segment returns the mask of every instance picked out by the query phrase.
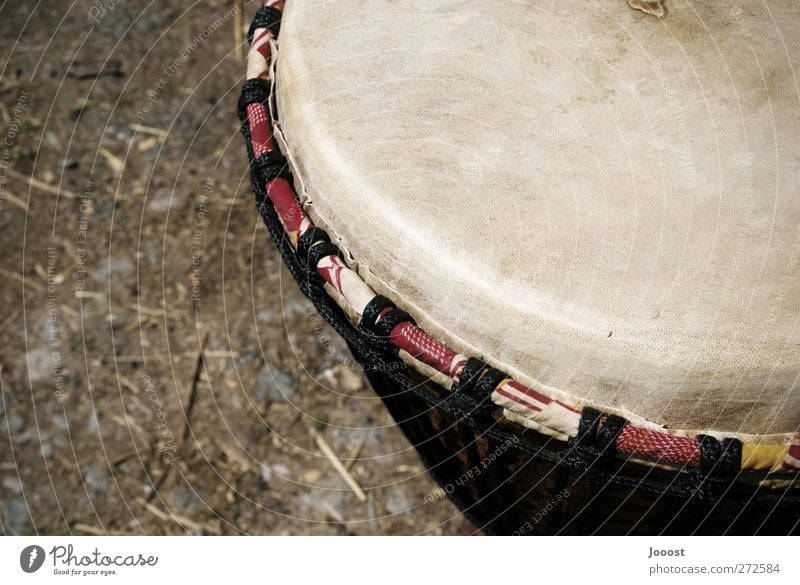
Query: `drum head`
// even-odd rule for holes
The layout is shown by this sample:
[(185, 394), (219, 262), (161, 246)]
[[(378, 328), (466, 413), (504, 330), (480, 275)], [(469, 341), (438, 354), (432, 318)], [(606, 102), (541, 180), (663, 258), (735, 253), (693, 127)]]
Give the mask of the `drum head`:
[(800, 4), (793, 2), (668, 0), (663, 18), (632, 9), (624, 0), (475, 3), (372, 0), (337, 2), (291, 0), (282, 20), (275, 97), (279, 141), (292, 167), (297, 192), (314, 223), (325, 228), (369, 286), (411, 314), (423, 330), (466, 355), (478, 356), (532, 388), (575, 406), (594, 405), (644, 424), (736, 434), (775, 435), (796, 432), (800, 421), (800, 183), (800, 86), (794, 71), (800, 63)]

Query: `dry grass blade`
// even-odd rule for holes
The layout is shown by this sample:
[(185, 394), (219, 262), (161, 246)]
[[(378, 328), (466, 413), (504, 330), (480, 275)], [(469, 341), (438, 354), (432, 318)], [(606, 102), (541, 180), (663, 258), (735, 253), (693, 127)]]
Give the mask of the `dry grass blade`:
[(117, 174), (121, 174), (124, 169), (124, 162), (118, 157), (102, 146), (99, 150), (99, 153), (104, 157), (111, 167)]
[(161, 138), (165, 138), (169, 135), (166, 131), (159, 128), (144, 125), (140, 124), (129, 124), (129, 128), (137, 132), (148, 134)]
[(22, 180), (26, 182), (35, 189), (52, 194), (62, 196), (66, 198), (73, 199), (77, 197), (75, 193), (69, 190), (56, 187), (45, 182), (18, 172), (10, 168), (6, 168), (5, 170), (8, 175)]
[(74, 530), (88, 534), (99, 536), (130, 536), (130, 533), (122, 531), (103, 529), (88, 525), (86, 524), (78, 523), (72, 526)]
[(366, 443), (367, 439), (367, 433), (364, 433), (357, 444), (354, 446), (349, 454), (346, 462), (345, 463), (345, 468), (349, 471), (357, 461)]
[(8, 191), (5, 192), (2, 198), (26, 212), (28, 211), (28, 207), (26, 202)]
[(178, 515), (172, 512), (166, 513), (160, 510), (156, 507), (143, 499), (140, 496), (136, 501), (142, 505), (148, 511), (163, 521), (168, 522), (176, 522), (184, 528), (196, 533), (209, 532), (213, 532), (210, 526), (198, 523), (184, 516)]
[(235, 53), (237, 60), (242, 60), (244, 56), (243, 21), (243, 0), (234, 0), (235, 7), (234, 18), (234, 33)]
[(18, 281), (25, 285), (37, 290), (44, 290), (44, 286), (38, 282), (30, 278), (25, 278), (21, 275), (15, 272), (10, 271), (0, 267), (0, 275), (8, 277)]
[(310, 428), (310, 433), (315, 440), (318, 446), (323, 453), (329, 460), (335, 469), (342, 477), (355, 494), (360, 501), (366, 501), (366, 496), (360, 486), (337, 456), (330, 446), (320, 434), (314, 429)]

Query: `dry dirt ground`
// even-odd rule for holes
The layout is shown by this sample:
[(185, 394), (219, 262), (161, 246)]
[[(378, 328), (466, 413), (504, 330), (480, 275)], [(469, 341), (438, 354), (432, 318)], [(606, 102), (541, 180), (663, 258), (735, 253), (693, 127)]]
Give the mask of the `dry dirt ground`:
[[(236, 44), (238, 22), (248, 23), (257, 7), (251, 1), (239, 15), (234, 1), (11, 1), (0, 2), (0, 311), (0, 529), (4, 534), (468, 534), (474, 530), (445, 498), (430, 497), (437, 489), (336, 335), (316, 315), (284, 269), (253, 206), (235, 107), (245, 68)], [(314, 432), (345, 462), (366, 496), (360, 500), (321, 451)]]

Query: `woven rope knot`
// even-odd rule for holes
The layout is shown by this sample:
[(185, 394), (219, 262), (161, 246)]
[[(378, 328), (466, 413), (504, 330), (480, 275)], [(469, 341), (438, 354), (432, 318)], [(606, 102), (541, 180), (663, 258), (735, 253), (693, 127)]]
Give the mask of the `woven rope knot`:
[(692, 489), (693, 495), (705, 499), (716, 500), (727, 490), (737, 477), (741, 469), (742, 451), (742, 444), (740, 440), (733, 438), (725, 438), (721, 442), (711, 435), (698, 435), (697, 439), (700, 446), (700, 467), (692, 473), (693, 484)]
[(278, 150), (273, 150), (265, 153), (254, 159), (252, 163), (252, 171), (256, 179), (262, 184), (266, 184), (277, 178), (282, 178), (290, 182), (292, 181), (292, 177), (285, 159)]
[(260, 28), (265, 28), (269, 30), (274, 39), (278, 38), (280, 31), (280, 26), (282, 14), (280, 10), (273, 7), (264, 5), (257, 12), (247, 32), (247, 42), (252, 45), (255, 31)]
[(416, 326), (415, 320), (405, 311), (396, 307), (390, 300), (381, 295), (375, 295), (364, 309), (359, 327), (361, 331), (369, 335), (374, 342), (385, 346), (391, 346), (390, 337), (392, 332), (397, 325), (407, 322)]
[(617, 440), (622, 430), (628, 422), (625, 418), (615, 415), (606, 415), (596, 409), (589, 407), (584, 407), (582, 411), (577, 435), (569, 440), (569, 448), (565, 457), (565, 463), (571, 466), (585, 469), (607, 463), (617, 451), (616, 446)]
[(490, 367), (480, 359), (471, 356), (463, 367), (458, 380), (453, 386), (451, 394), (447, 400), (459, 408), (463, 416), (486, 417), (490, 416), (496, 407), (490, 395), (507, 376), (499, 370)]

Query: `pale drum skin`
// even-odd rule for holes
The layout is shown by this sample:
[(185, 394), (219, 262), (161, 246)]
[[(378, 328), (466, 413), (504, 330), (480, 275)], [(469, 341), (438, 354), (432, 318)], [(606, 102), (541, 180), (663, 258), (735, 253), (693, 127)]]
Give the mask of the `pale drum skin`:
[(589, 404), (639, 423), (740, 436), (771, 435), (776, 443), (800, 427), (800, 148), (800, 93), (795, 72), (800, 64), (800, 3), (747, 0), (668, 1), (662, 18), (631, 9), (625, 0), (510, 2), (486, 3), (370, 0), (323, 2), (291, 0), (282, 19), (276, 102), (282, 138), (306, 211), (350, 256), (364, 281), (413, 315), (424, 330), (464, 354), (477, 355), (528, 385), (577, 406)]

